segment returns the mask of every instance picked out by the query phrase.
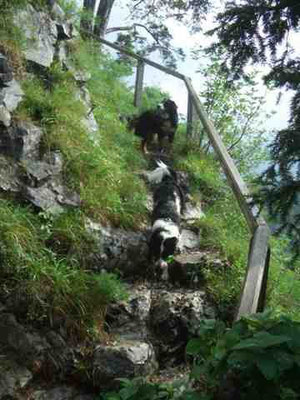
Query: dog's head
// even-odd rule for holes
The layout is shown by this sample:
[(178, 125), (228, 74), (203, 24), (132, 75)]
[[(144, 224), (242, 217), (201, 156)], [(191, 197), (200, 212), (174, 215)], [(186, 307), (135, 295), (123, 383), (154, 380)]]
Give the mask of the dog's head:
[(163, 102), (163, 106), (165, 111), (169, 116), (170, 120), (171, 121), (174, 128), (176, 128), (178, 124), (178, 117), (177, 108), (178, 108), (175, 102), (169, 99), (168, 99)]
[(166, 110), (174, 110), (176, 111), (178, 107), (177, 106), (175, 102), (170, 99), (167, 99), (163, 101), (163, 105)]
[(156, 185), (161, 184), (163, 180), (170, 179), (175, 180), (173, 181), (177, 182), (177, 175), (175, 171), (169, 167), (163, 162), (160, 160), (156, 160), (156, 162), (157, 168), (151, 172), (147, 173), (147, 179), (151, 185)]

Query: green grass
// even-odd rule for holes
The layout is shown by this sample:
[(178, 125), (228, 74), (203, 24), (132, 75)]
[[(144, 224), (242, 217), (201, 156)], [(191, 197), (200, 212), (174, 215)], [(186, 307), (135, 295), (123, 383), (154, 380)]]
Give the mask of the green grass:
[[(63, 317), (66, 321), (66, 326), (73, 332), (82, 334), (95, 328), (95, 324), (102, 324), (106, 306), (109, 302), (126, 297), (126, 291), (116, 276), (108, 273), (98, 275), (87, 272), (76, 263), (66, 257), (60, 257), (46, 246), (48, 239), (59, 232), (65, 234), (64, 242), (75, 244), (80, 239), (79, 247), (83, 248), (83, 243), (88, 243), (87, 238), (74, 236), (78, 231), (78, 223), (74, 232), (72, 223), (65, 226), (66, 220), (76, 222), (68, 215), (63, 215), (56, 221), (48, 221), (45, 229), (45, 217), (34, 214), (31, 208), (19, 206), (11, 201), (0, 199), (0, 213), (1, 223), (0, 232), (1, 254), (1, 287), (7, 295), (25, 298), (26, 310), (26, 318), (35, 322), (53, 321), (57, 317)], [(73, 253), (72, 260), (76, 259)]]
[[(247, 225), (236, 200), (225, 180), (222, 176), (220, 165), (211, 155), (203, 154), (196, 143), (186, 141), (184, 127), (181, 127), (176, 138), (175, 149), (176, 168), (188, 171), (191, 182), (191, 191), (194, 198), (201, 200), (206, 216), (195, 223), (201, 232), (201, 248), (215, 252), (229, 261), (231, 267), (225, 267), (217, 270), (207, 267), (204, 272), (207, 282), (207, 291), (218, 306), (223, 317), (230, 313), (237, 304), (246, 270), (250, 237)], [(300, 303), (300, 265), (299, 260), (292, 263), (290, 254), (287, 249), (288, 239), (274, 237), (271, 241), (271, 257), (268, 283), (267, 306), (277, 313), (284, 313), (296, 320), (300, 319), (299, 307)]]
[(218, 269), (208, 266), (203, 270), (206, 281), (206, 290), (217, 306), (221, 317), (231, 319), (239, 297), (242, 282), (246, 269), (249, 243), (250, 237), (246, 223), (235, 198), (221, 173), (220, 165), (212, 155), (203, 153), (197, 143), (185, 141), (185, 132), (182, 126), (177, 136), (174, 150), (176, 163), (174, 168), (188, 172), (191, 185), (191, 193), (195, 200), (200, 201), (204, 210), (205, 216), (194, 224), (200, 229), (200, 244), (202, 249), (214, 253), (217, 257), (229, 261), (224, 263), (224, 267)]
[[(78, 89), (70, 72), (62, 71), (59, 65), (53, 65), (48, 76), (43, 81), (34, 77), (23, 82), (25, 97), (18, 111), (18, 118), (23, 119), (29, 118), (35, 120), (45, 128), (43, 147), (44, 151), (55, 150), (60, 150), (64, 157), (65, 163), (65, 183), (71, 188), (80, 193), (83, 212), (95, 219), (104, 223), (108, 222), (116, 226), (122, 226), (126, 228), (136, 228), (146, 220), (146, 189), (137, 172), (145, 166), (145, 162), (138, 149), (138, 143), (135, 137), (127, 131), (125, 127), (118, 118), (122, 101), (126, 104), (131, 94), (122, 83), (118, 83), (118, 72), (119, 66), (101, 53), (92, 48), (90, 53), (85, 53), (87, 44), (80, 42), (74, 51), (74, 63), (79, 67), (84, 68), (79, 62), (84, 53), (84, 59), (88, 63), (84, 69), (88, 70), (92, 75), (89, 85), (94, 106), (94, 113), (99, 126), (99, 131), (93, 134), (93, 139), (88, 133), (82, 122), (86, 110), (78, 97)], [(101, 66), (102, 59), (105, 67)], [(75, 58), (78, 54), (79, 61)], [(110, 69), (105, 65), (111, 65)]]
[(279, 238), (272, 238), (271, 243), (271, 255), (268, 285), (268, 299), (267, 306), (273, 310), (278, 314), (284, 314), (295, 320), (300, 321), (300, 315), (299, 311), (300, 307), (300, 260), (291, 261), (291, 256), (287, 249), (288, 249), (289, 240), (284, 237)]
[[(78, 88), (71, 73), (62, 70), (61, 65), (55, 64), (39, 78), (31, 75), (21, 81), (25, 96), (13, 118), (23, 120), (30, 120), (42, 127), (44, 132), (40, 155), (56, 149), (62, 153), (64, 161), (63, 179), (66, 185), (80, 194), (81, 206), (79, 210), (68, 211), (55, 218), (50, 214), (43, 212), (38, 215), (29, 207), (24, 207), (6, 199), (0, 199), (0, 209), (1, 225), (0, 230), (1, 278), (2, 282), (0, 293), (24, 299), (26, 310), (21, 317), (42, 323), (52, 323), (58, 319), (64, 321), (68, 329), (79, 334), (93, 333), (103, 329), (105, 310), (109, 302), (127, 297), (124, 288), (115, 274), (106, 273), (98, 275), (85, 270), (89, 263), (88, 255), (96, 251), (95, 241), (86, 231), (85, 222), (88, 217), (100, 222), (127, 228), (138, 228), (147, 218), (145, 203), (146, 197), (146, 188), (138, 176), (139, 170), (145, 167), (145, 162), (139, 151), (139, 143), (119, 120), (118, 115), (123, 111), (130, 113), (133, 108), (127, 105), (132, 98), (132, 92), (119, 80), (125, 70), (120, 65), (94, 47), (80, 41), (72, 47), (74, 65), (90, 71), (92, 77), (89, 83), (99, 129), (92, 138), (82, 123), (86, 110), (78, 97)], [(11, 36), (1, 36), (1, 45), (15, 70), (23, 69), (22, 42), (18, 40), (19, 31), (13, 27), (11, 17), (12, 8), (6, 7), (5, 27)], [(87, 65), (81, 65), (81, 57)], [(20, 8), (26, 3), (19, 1)], [(19, 73), (19, 78), (26, 76)]]

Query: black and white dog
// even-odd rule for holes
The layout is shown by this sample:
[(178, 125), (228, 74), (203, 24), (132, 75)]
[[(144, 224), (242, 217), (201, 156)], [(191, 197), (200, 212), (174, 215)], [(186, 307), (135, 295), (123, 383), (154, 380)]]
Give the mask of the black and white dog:
[(141, 148), (145, 155), (148, 151), (147, 146), (152, 142), (154, 135), (158, 136), (159, 147), (162, 151), (166, 137), (168, 140), (170, 145), (172, 144), (178, 124), (178, 119), (177, 106), (175, 102), (167, 98), (162, 104), (155, 109), (146, 111), (129, 121), (129, 128), (134, 130), (135, 135), (142, 137)]
[(177, 181), (177, 176), (176, 172), (169, 168), (162, 162), (158, 161), (158, 168), (152, 172), (150, 180), (158, 185), (154, 192), (153, 199), (152, 226), (149, 244), (149, 258), (152, 263), (161, 270), (163, 279), (167, 279), (168, 275), (168, 269), (167, 258), (175, 253), (180, 236), (180, 226), (181, 216), (184, 206), (184, 195)]

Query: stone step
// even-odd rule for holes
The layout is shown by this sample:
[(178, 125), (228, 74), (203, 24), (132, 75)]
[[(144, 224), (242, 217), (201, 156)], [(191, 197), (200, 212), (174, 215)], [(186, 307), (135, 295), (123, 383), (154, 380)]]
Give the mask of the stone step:
[(205, 287), (205, 283), (204, 268), (218, 269), (229, 266), (228, 261), (220, 258), (216, 254), (205, 251), (198, 251), (194, 252), (188, 253), (183, 253), (175, 256), (173, 260), (169, 265), (169, 281), (174, 285), (185, 287), (197, 288), (201, 288)]

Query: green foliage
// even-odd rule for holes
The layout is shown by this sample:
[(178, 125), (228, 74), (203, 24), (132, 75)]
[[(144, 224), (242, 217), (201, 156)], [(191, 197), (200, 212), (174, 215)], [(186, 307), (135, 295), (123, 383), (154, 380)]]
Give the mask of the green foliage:
[[(240, 78), (249, 62), (264, 64), (268, 63), (271, 68), (271, 72), (265, 76), (265, 82), (274, 87), (292, 89), (294, 94), (290, 106), (290, 112), (289, 127), (278, 132), (275, 139), (270, 148), (271, 152), (272, 163), (261, 177), (260, 182), (262, 189), (256, 199), (262, 205), (266, 205), (272, 217), (277, 217), (279, 225), (276, 233), (284, 232), (291, 237), (291, 247), (296, 257), (300, 256), (299, 203), (300, 181), (299, 177), (300, 135), (299, 129), (300, 117), (300, 78), (299, 69), (300, 63), (292, 46), (290, 33), (299, 31), (300, 21), (300, 8), (298, 0), (282, 1), (284, 0), (274, 1), (259, 0), (252, 3), (243, 2), (237, 5), (233, 2), (229, 2), (224, 12), (218, 15), (217, 20), (219, 25), (212, 33), (217, 33), (219, 41), (212, 46), (213, 52), (217, 48), (224, 53), (223, 69), (227, 72), (228, 77), (235, 79)], [(284, 51), (282, 47), (282, 43), (286, 43)]]
[[(224, 143), (229, 153), (234, 160), (240, 173), (247, 178), (249, 178), (259, 163), (267, 159), (268, 155), (267, 151), (264, 145), (266, 141), (266, 133), (261, 128), (262, 120), (269, 117), (260, 111), (264, 102), (263, 97), (258, 95), (257, 85), (254, 80), (254, 73), (252, 76), (242, 77), (234, 82), (229, 82), (227, 76), (222, 69), (221, 58), (219, 54), (211, 54), (209, 62), (207, 66), (199, 68), (199, 72), (205, 77), (204, 89), (200, 92), (200, 96), (204, 98), (204, 106), (210, 119), (212, 120)], [(203, 149), (209, 150), (209, 145), (203, 129), (200, 128), (200, 144)], [(199, 56), (198, 51), (194, 55)]]
[(188, 171), (191, 188), (191, 193), (195, 199), (200, 200), (206, 216), (198, 220), (194, 225), (200, 229), (200, 241), (202, 249), (214, 251), (229, 261), (230, 266), (224, 261), (224, 267), (217, 269), (206, 266), (203, 271), (206, 282), (206, 290), (218, 307), (221, 315), (226, 318), (231, 318), (241, 289), (241, 283), (245, 273), (250, 237), (246, 223), (235, 198), (220, 172), (220, 166), (210, 154), (204, 154), (194, 142), (186, 142), (184, 133), (179, 129), (174, 146), (175, 169)]
[(91, 216), (104, 222), (108, 220), (114, 224), (129, 227), (135, 227), (145, 219), (146, 211), (145, 205), (146, 191), (143, 183), (133, 171), (140, 169), (145, 162), (141, 157), (136, 140), (132, 135), (128, 133), (118, 118), (119, 113), (129, 112), (132, 95), (125, 85), (119, 82), (118, 78), (127, 73), (119, 64), (99, 52), (99, 48), (88, 43), (80, 42), (73, 49), (73, 58), (75, 67), (91, 73), (91, 78), (88, 84), (90, 91), (96, 119), (99, 125), (99, 131), (89, 135), (83, 123), (86, 111), (83, 104), (80, 100), (80, 93), (70, 72), (63, 71), (59, 65), (53, 65), (48, 74), (43, 79), (29, 78), (23, 82), (25, 97), (18, 111), (19, 118), (30, 118), (38, 121), (47, 130), (44, 139), (44, 151), (53, 150), (60, 150), (65, 160), (65, 182), (73, 189), (79, 192), (82, 202), (82, 210)]
[(222, 182), (215, 160), (210, 156), (203, 153), (200, 149), (195, 149), (194, 143), (185, 143), (186, 141), (185, 132), (181, 136), (178, 132), (174, 146), (174, 151), (180, 154), (182, 158), (176, 159), (176, 167), (180, 170), (184, 170), (188, 172), (191, 185), (191, 189), (194, 194), (200, 192), (205, 202), (212, 202), (216, 196), (222, 192), (222, 188), (224, 188), (224, 182)]
[[(217, 33), (219, 41), (212, 47), (226, 48), (229, 65), (234, 68), (230, 71), (236, 76), (240, 76), (246, 64), (250, 61), (255, 63), (260, 62), (264, 63), (270, 58), (273, 65), (279, 64), (284, 68), (286, 60), (290, 58), (293, 53), (288, 50), (282, 53), (279, 49), (285, 39), (289, 40), (288, 36), (291, 31), (297, 30), (300, 20), (300, 10), (298, 0), (292, 0), (288, 2), (282, 1), (272, 1), (260, 0), (249, 4), (245, 2), (238, 5), (229, 2), (224, 12), (219, 14), (217, 18), (219, 25), (210, 33)], [(261, 30), (261, 22), (263, 26)]]
[(142, 103), (141, 110), (139, 111), (143, 112), (148, 110), (155, 109), (159, 103), (168, 98), (170, 98), (169, 94), (165, 92), (162, 92), (159, 88), (150, 86), (144, 88), (142, 96)]
[[(282, 316), (278, 318), (272, 317), (268, 311), (263, 314), (256, 314), (234, 323), (232, 329), (227, 329), (223, 323), (215, 320), (206, 320), (201, 324), (198, 333), (200, 337), (189, 341), (186, 352), (194, 357), (194, 366), (192, 372), (192, 378), (205, 382), (208, 399), (213, 399), (218, 388), (220, 393), (226, 389), (239, 394), (242, 399), (249, 400), (254, 398), (275, 399), (297, 398), (300, 388), (298, 377), (300, 370), (299, 356), (300, 346), (300, 324)], [(289, 392), (290, 397), (286, 397)]]
[(59, 5), (63, 10), (65, 12), (66, 18), (72, 18), (73, 22), (74, 20), (74, 18), (79, 15), (78, 1), (77, 3), (76, 0), (59, 0), (57, 1)]
[(23, 62), (21, 52), (21, 50), (24, 45), (24, 41), (22, 33), (19, 27), (16, 27), (13, 22), (13, 15), (15, 10), (22, 7), (26, 4), (26, 0), (15, 0), (11, 1), (7, 0), (0, 0), (0, 7), (1, 11), (0, 16), (0, 51), (5, 54), (8, 58), (11, 65), (13, 67), (14, 73), (18, 76), (22, 75), (23, 69)]
[(90, 254), (95, 250), (96, 246), (95, 239), (87, 232), (85, 217), (82, 211), (77, 210), (73, 211), (67, 211), (55, 218), (44, 212), (39, 214), (39, 215), (43, 222), (41, 226), (42, 230), (47, 234), (47, 239), (46, 243), (54, 252), (67, 260), (69, 264), (80, 266), (88, 266), (89, 262), (86, 256)]
[[(71, 265), (68, 259), (56, 254), (47, 247), (47, 243), (49, 236), (49, 229), (58, 232), (57, 226), (61, 226), (61, 220), (65, 217), (60, 217), (57, 223), (47, 220), (45, 225), (45, 216), (36, 216), (30, 208), (19, 206), (10, 201), (0, 199), (0, 212), (1, 222), (0, 233), (1, 275), (2, 285), (5, 285), (5, 294), (27, 299), (24, 303), (27, 309), (26, 317), (36, 322), (45, 320), (52, 321), (56, 316), (63, 317), (66, 321), (66, 326), (74, 332), (83, 334), (95, 324), (102, 324), (106, 305), (110, 302), (126, 298), (126, 292), (118, 279), (115, 275), (106, 273), (100, 275), (88, 273), (75, 264)], [(72, 237), (74, 241), (80, 239)]]
[(281, 400), (285, 399), (297, 399), (300, 388), (299, 376), (300, 368), (299, 354), (300, 350), (300, 323), (293, 321), (285, 316), (273, 317), (270, 312), (245, 317), (233, 324), (232, 328), (227, 328), (222, 321), (211, 319), (202, 321), (197, 331), (197, 337), (190, 340), (186, 348), (186, 353), (194, 361), (189, 379), (167, 384), (148, 383), (144, 378), (121, 379), (121, 389), (117, 392), (112, 392), (100, 394), (99, 400), (156, 400), (160, 399), (201, 400), (212, 400), (218, 398), (223, 398), (227, 392), (244, 400), (250, 400), (257, 398)]
[(293, 319), (299, 321), (300, 317), (299, 311), (300, 303), (300, 260), (291, 260), (291, 253), (287, 250), (289, 241), (287, 237), (282, 236), (281, 238), (273, 238), (271, 241), (271, 259), (270, 263), (271, 267), (269, 273), (267, 299), (267, 306), (279, 314), (283, 313)]
[(193, 393), (188, 382), (183, 380), (172, 383), (174, 384), (150, 383), (144, 378), (135, 378), (131, 380), (127, 379), (119, 379), (122, 388), (117, 392), (110, 392), (101, 394), (98, 398), (100, 400), (168, 400), (174, 399), (199, 400), (201, 399), (197, 397), (193, 397)]

